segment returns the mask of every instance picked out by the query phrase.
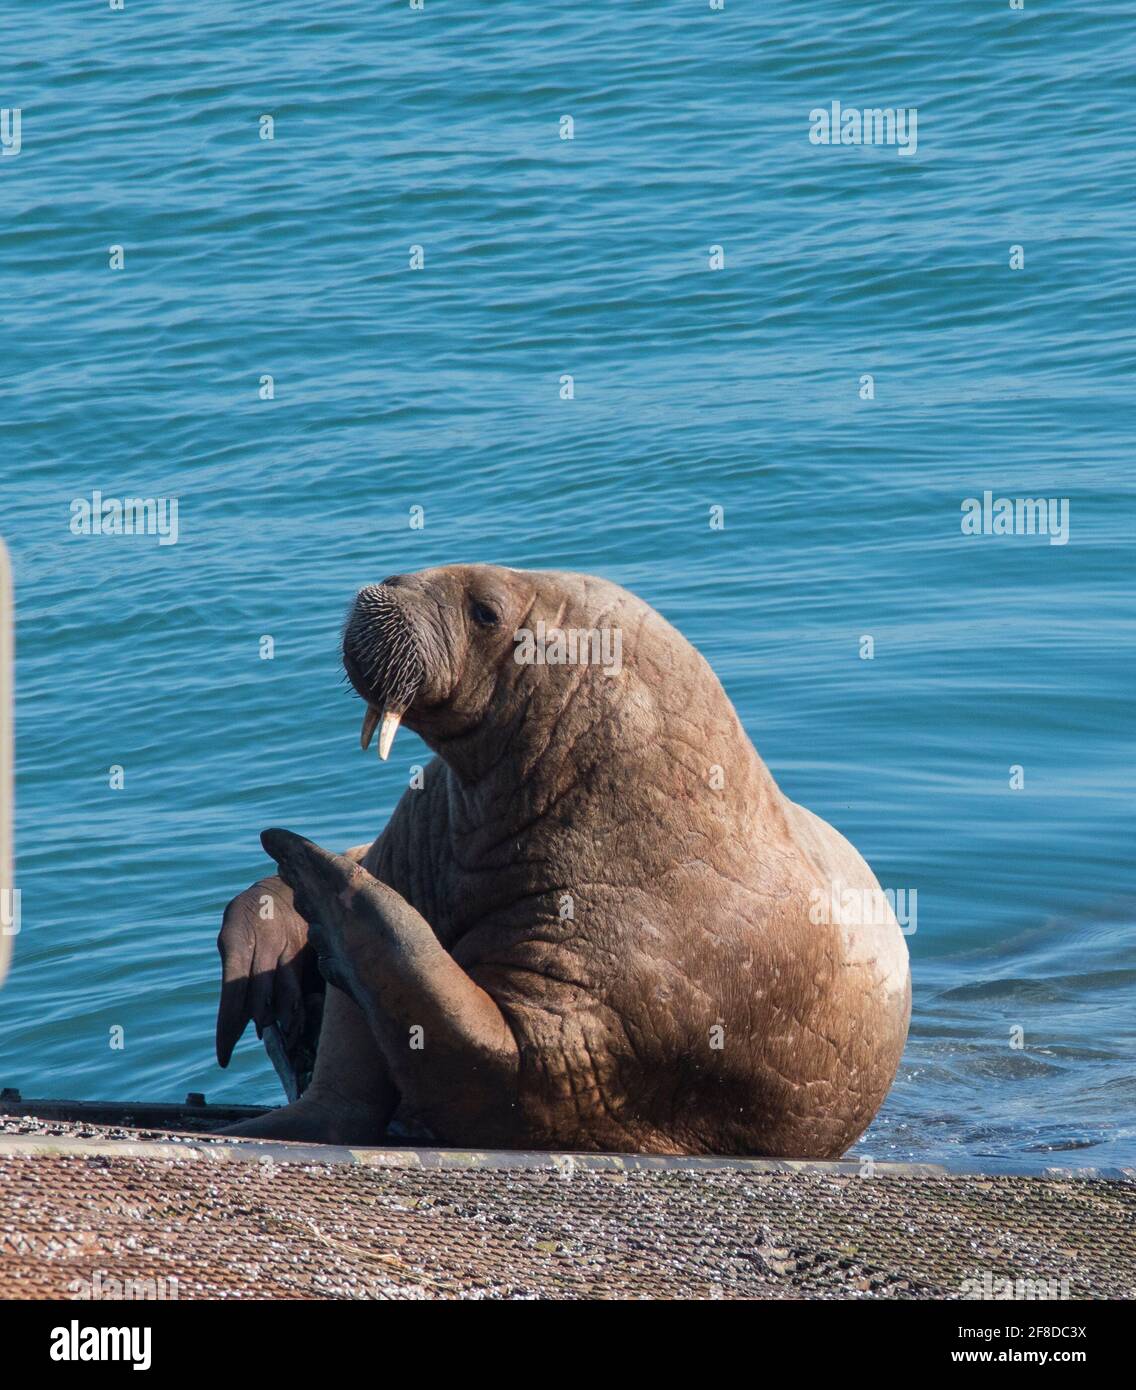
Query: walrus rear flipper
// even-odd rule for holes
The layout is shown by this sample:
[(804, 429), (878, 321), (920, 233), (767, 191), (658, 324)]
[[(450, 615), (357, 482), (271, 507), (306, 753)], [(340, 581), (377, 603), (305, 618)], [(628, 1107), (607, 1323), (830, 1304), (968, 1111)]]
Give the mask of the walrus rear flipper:
[(269, 1023), (260, 1030), (262, 1043), (282, 1085), (289, 1102), (297, 1100), (310, 1086), (315, 1066), (321, 1032), (325, 999), (325, 986), (317, 964), (309, 955), (303, 961), (299, 1021), (286, 1034), (277, 1022)]
[[(323, 995), (317, 997), (318, 1009), (307, 1011), (304, 1031), (299, 1040), (289, 1049), (277, 1025), (269, 1024), (262, 1030), (262, 1041), (266, 1052), (280, 1080), (289, 1103), (296, 1101), (309, 1087), (314, 1069), (319, 1037)], [(314, 1030), (309, 1026), (313, 1011), (316, 1017)]]
[(298, 1099), (301, 1093), (301, 1089), (297, 1072), (288, 1055), (276, 1024), (269, 1024), (263, 1031), (262, 1040), (267, 1054), (281, 1082), (288, 1101), (292, 1102)]

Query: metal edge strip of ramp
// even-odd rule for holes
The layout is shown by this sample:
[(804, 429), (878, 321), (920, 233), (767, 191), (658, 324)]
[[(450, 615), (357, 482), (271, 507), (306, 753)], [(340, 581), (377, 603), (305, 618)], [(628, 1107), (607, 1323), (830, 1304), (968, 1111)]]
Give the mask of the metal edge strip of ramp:
[(331, 1165), (353, 1164), (381, 1168), (476, 1169), (500, 1171), (735, 1171), (743, 1173), (807, 1173), (851, 1177), (879, 1174), (896, 1177), (994, 1176), (1123, 1181), (1136, 1181), (1136, 1168), (1058, 1165), (1044, 1162), (999, 1163), (988, 1170), (971, 1161), (948, 1162), (888, 1161), (855, 1154), (836, 1161), (751, 1158), (735, 1156), (673, 1156), (620, 1153), (468, 1150), (413, 1142), (365, 1147), (230, 1138), (217, 1132), (224, 1125), (264, 1113), (263, 1106), (207, 1105), (202, 1097), (190, 1096), (184, 1104), (145, 1102), (86, 1102), (27, 1099), (11, 1088), (0, 1095), (0, 1121), (27, 1118), (71, 1129), (115, 1129), (118, 1134), (11, 1134), (0, 1129), (0, 1156), (98, 1156), (183, 1161), (201, 1159), (217, 1162), (265, 1162)]
[[(75, 1139), (40, 1136), (0, 1136), (0, 1156), (97, 1156), (181, 1161), (264, 1162), (334, 1165), (350, 1164), (385, 1168), (480, 1169), (484, 1170), (621, 1172), (635, 1170), (735, 1171), (759, 1173), (798, 1172), (852, 1176), (862, 1174), (859, 1161), (834, 1161), (751, 1159), (726, 1156), (670, 1156), (606, 1153), (561, 1153), (546, 1151), (488, 1151), (430, 1148), (365, 1148), (295, 1143), (273, 1143), (256, 1140), (210, 1140), (187, 1134), (183, 1137), (171, 1133), (167, 1139)], [(946, 1176), (950, 1170), (941, 1165), (874, 1162), (875, 1173), (924, 1177)], [(1075, 1176), (1124, 1176), (1120, 1171), (1105, 1173), (1095, 1170)], [(1056, 1170), (1047, 1170), (1037, 1176), (1057, 1176)]]

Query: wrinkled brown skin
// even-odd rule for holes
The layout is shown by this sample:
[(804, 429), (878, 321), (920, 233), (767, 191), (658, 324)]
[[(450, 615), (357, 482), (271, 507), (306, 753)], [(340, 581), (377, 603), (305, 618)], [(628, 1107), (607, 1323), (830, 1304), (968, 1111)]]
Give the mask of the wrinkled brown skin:
[[(359, 1144), (380, 1142), (392, 1117), (407, 1129), (453, 1145), (832, 1158), (843, 1153), (871, 1121), (893, 1080), (911, 1013), (907, 951), (897, 923), (860, 927), (809, 921), (816, 890), (828, 901), (831, 880), (856, 889), (878, 887), (869, 867), (833, 828), (785, 798), (761, 761), (708, 663), (650, 606), (613, 584), (582, 575), (454, 566), (390, 580), (424, 654), (426, 681), (403, 721), (437, 751), (421, 790), (408, 790), (360, 864), (279, 829), (261, 837), (297, 898), (270, 924), (252, 916), (253, 954), (272, 979), (260, 982), (247, 951), (221, 941), (227, 977), (248, 976), (264, 1019), (293, 1010), (295, 990), (276, 977), (293, 962), (305, 920), (329, 990), (312, 1085), (297, 1102), (236, 1129), (250, 1135)], [(512, 635), (541, 618), (550, 627), (621, 628), (623, 670), (611, 677), (597, 665), (518, 665)], [(478, 625), (470, 605), (483, 599), (500, 612), (496, 630)], [(244, 937), (251, 914), (229, 905)], [(227, 1033), (245, 1018), (230, 1001)]]

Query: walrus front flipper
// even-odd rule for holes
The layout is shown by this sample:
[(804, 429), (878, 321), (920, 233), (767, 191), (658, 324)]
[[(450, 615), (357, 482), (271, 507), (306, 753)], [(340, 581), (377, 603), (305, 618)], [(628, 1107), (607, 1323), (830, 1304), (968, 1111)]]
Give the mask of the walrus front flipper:
[(492, 1142), (495, 1137), (511, 1132), (508, 1121), (516, 1102), (519, 1061), (516, 1039), (496, 1003), (446, 952), (428, 922), (399, 894), (349, 858), (331, 853), (293, 833), (275, 828), (261, 834), (263, 847), (278, 863), (281, 879), (292, 888), (296, 910), (309, 922), (309, 940), (327, 982), (346, 992), (364, 1013), (400, 1094), (439, 1137), (460, 1133), (466, 1142)]
[(222, 961), (222, 987), (217, 1016), (216, 1045), (219, 1065), (227, 1066), (235, 1046), (251, 1020), (262, 1038), (269, 1027), (275, 1026), (279, 1053), (286, 1057), (293, 1084), (302, 1086), (311, 1073), (317, 1042), (325, 987), (308, 944), (308, 924), (294, 906), (290, 889), (276, 876), (252, 885), (227, 904), (217, 945)]

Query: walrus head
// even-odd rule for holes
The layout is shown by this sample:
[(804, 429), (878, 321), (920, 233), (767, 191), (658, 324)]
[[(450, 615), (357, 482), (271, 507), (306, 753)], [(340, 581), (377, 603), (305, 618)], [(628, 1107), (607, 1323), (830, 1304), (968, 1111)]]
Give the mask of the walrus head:
[(399, 724), (404, 722), (436, 747), (480, 727), (501, 686), (513, 683), (516, 667), (512, 660), (515, 636), (537, 598), (536, 576), (487, 565), (460, 565), (396, 576), (358, 591), (343, 632), (343, 663), (350, 682), (367, 704), (360, 740), (365, 750), (379, 728), (379, 757), (386, 759)]
[[(763, 770), (712, 670), (695, 649), (653, 609), (621, 586), (593, 576), (559, 571), (524, 571), (480, 564), (447, 566), (393, 577), (358, 592), (343, 631), (343, 661), (349, 681), (366, 703), (361, 740), (365, 749), (379, 728), (379, 755), (386, 759), (400, 722), (418, 734), (466, 784), (488, 775), (502, 796), (526, 786), (584, 784), (612, 810), (627, 810), (628, 786), (649, 786), (659, 798), (691, 797), (689, 729), (700, 728), (708, 763), (733, 769), (729, 784), (715, 798), (715, 807), (748, 806), (747, 787)], [(569, 640), (566, 657), (552, 647), (555, 633)], [(533, 781), (538, 762), (548, 770)]]

